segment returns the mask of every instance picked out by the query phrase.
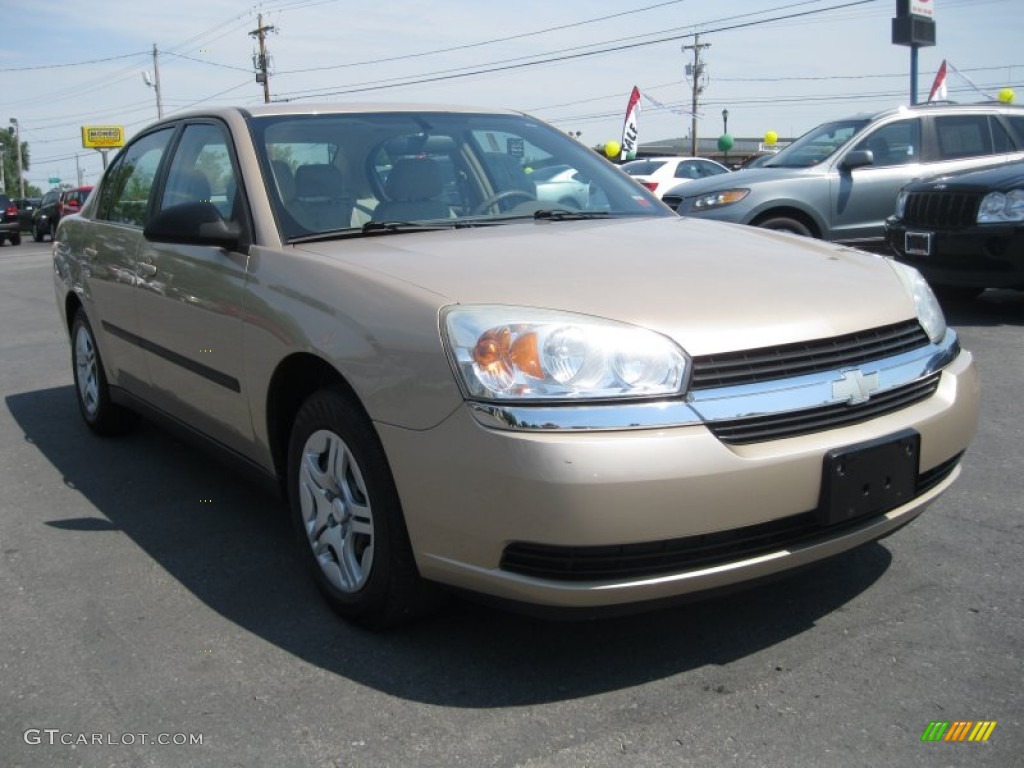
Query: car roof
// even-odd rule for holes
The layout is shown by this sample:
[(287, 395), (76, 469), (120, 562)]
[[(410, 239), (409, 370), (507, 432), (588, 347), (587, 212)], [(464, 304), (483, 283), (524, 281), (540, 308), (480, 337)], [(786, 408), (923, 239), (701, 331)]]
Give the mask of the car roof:
[(894, 115), (920, 113), (940, 111), (959, 112), (982, 111), (1018, 112), (1024, 114), (1024, 105), (1013, 105), (995, 101), (988, 101), (972, 103), (960, 103), (945, 101), (916, 104), (908, 106), (904, 105), (890, 108), (875, 112), (860, 112), (827, 122), (838, 122), (846, 120), (864, 120), (873, 121)]
[(516, 110), (437, 103), (371, 102), (345, 103), (282, 102), (262, 105), (215, 107), (178, 113), (158, 122), (165, 123), (196, 116), (229, 118), (229, 116), (256, 117), (283, 115), (339, 114), (396, 113), (448, 112), (453, 113), (523, 115)]

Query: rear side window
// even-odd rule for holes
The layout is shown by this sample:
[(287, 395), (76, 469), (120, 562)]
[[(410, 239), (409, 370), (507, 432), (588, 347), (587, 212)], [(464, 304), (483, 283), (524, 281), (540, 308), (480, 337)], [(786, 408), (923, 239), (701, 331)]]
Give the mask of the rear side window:
[[(997, 151), (994, 147), (992, 118), (985, 115), (956, 115), (952, 116), (936, 116), (935, 123), (940, 159), (955, 159), (990, 155)], [(1004, 131), (997, 142), (1004, 146), (1008, 140)]]
[(144, 226), (149, 198), (160, 162), (173, 132), (173, 128), (168, 128), (144, 136), (131, 144), (119, 155), (103, 179), (97, 219), (140, 227)]

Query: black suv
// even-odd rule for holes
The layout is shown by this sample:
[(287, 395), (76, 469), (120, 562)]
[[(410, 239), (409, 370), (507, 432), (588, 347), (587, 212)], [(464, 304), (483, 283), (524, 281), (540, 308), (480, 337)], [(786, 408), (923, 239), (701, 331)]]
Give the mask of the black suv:
[(14, 202), (19, 211), (19, 216), (22, 230), (31, 230), (33, 224), (34, 214), (42, 199), (36, 197), (30, 198), (16, 198)]
[(45, 236), (49, 235), (52, 240), (60, 220), (63, 216), (79, 212), (92, 189), (91, 185), (67, 189), (53, 189), (45, 194), (34, 215), (32, 228), (33, 238), (36, 242), (42, 242)]
[(918, 269), (939, 294), (951, 298), (967, 298), (987, 288), (1024, 288), (1024, 160), (992, 168), (911, 183), (902, 190), (897, 200), (895, 214), (886, 221), (887, 240), (897, 259)]
[(20, 245), (21, 239), (19, 213), (18, 209), (13, 200), (0, 192), (0, 246), (7, 240), (13, 245)]

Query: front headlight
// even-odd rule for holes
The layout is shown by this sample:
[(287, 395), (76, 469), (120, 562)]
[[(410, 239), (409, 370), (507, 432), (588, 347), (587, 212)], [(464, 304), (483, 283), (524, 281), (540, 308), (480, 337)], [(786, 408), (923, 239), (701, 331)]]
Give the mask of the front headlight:
[(895, 210), (895, 216), (900, 219), (902, 219), (904, 215), (908, 197), (908, 193), (904, 190), (901, 190), (897, 196)]
[(936, 343), (942, 340), (946, 332), (946, 323), (942, 309), (936, 297), (924, 278), (916, 269), (888, 258), (889, 262), (914, 302), (919, 322), (931, 340)]
[(444, 341), (465, 394), (470, 398), (489, 400), (600, 400), (675, 395), (684, 392), (689, 368), (688, 358), (680, 347), (665, 336), (643, 328), (572, 313), (538, 309), (501, 306), (459, 307), (445, 311), (442, 320)]
[(711, 193), (696, 197), (692, 206), (692, 210), (697, 211), (701, 211), (733, 204), (742, 200), (749, 195), (750, 191), (749, 189), (738, 188)]
[(977, 223), (981, 224), (990, 223), (997, 223), (1020, 222), (1024, 221), (1024, 189), (1015, 189), (1007, 193), (997, 192), (991, 192), (982, 199), (977, 217)]

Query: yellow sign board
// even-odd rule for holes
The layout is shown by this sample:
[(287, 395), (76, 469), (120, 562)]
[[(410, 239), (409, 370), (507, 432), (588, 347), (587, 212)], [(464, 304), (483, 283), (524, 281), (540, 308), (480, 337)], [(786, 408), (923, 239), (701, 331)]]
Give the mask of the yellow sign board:
[(123, 126), (82, 126), (82, 144), (84, 148), (99, 149), (122, 147), (125, 143)]

